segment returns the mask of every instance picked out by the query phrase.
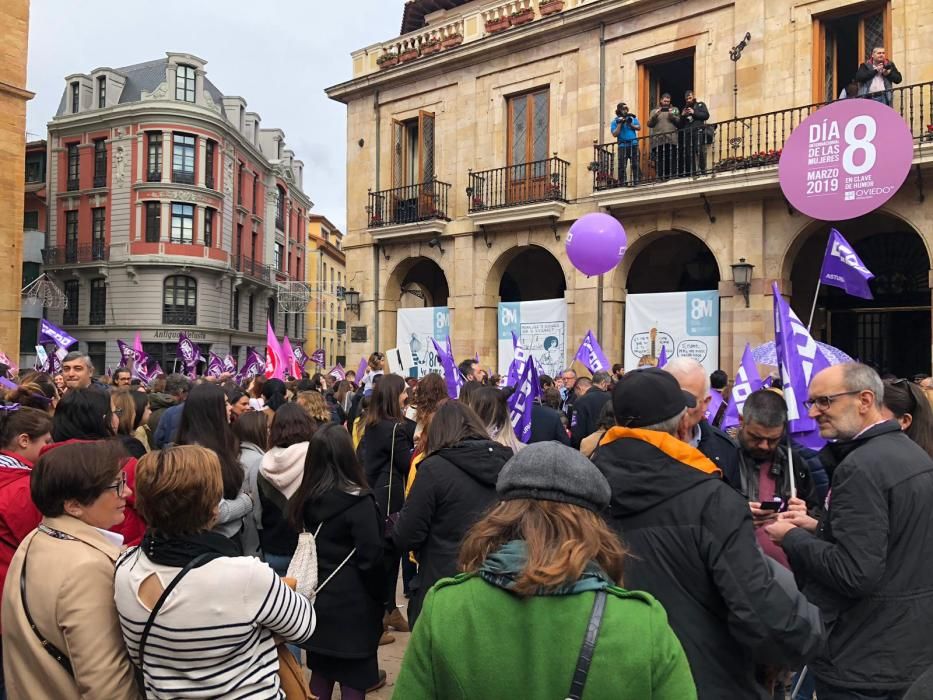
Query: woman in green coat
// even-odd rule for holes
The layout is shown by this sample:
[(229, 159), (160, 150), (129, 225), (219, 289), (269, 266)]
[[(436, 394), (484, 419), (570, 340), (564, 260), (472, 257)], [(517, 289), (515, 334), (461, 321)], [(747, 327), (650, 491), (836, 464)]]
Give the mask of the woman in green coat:
[(496, 485), (500, 502), (466, 535), (459, 558), (464, 574), (438, 582), (428, 594), (403, 661), (393, 698), (401, 700), (500, 698), (543, 699), (695, 700), (696, 692), (688, 662), (660, 604), (647, 593), (621, 589), (624, 547), (598, 514), (609, 504), (610, 487), (598, 469), (578, 452), (553, 441), (531, 444), (504, 465)]

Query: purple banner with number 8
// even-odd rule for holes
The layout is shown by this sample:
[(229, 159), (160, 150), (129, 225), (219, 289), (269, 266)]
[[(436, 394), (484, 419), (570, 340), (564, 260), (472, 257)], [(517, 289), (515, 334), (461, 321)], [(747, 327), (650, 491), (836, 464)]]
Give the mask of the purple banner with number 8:
[(866, 214), (880, 207), (897, 192), (909, 173), (913, 154), (913, 141), (910, 130), (901, 116), (891, 108), (875, 100), (851, 98), (829, 104), (811, 115), (795, 128), (785, 144), (780, 158), (779, 175), (781, 188), (792, 207), (813, 218), (826, 221), (846, 220)]

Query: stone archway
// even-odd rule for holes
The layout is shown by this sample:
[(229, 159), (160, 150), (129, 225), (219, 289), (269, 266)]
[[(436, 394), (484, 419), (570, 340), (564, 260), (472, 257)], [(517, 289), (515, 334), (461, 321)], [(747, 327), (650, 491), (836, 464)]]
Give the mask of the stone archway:
[(445, 272), (435, 260), (419, 256), (407, 258), (398, 264), (389, 277), (385, 292), (387, 301), (394, 303), (400, 308), (447, 306), (449, 296), (449, 286)]
[[(863, 299), (845, 294), (843, 290), (821, 284), (811, 331), (814, 337), (838, 347), (851, 356), (872, 365), (880, 372), (905, 377), (919, 372), (930, 373), (931, 335), (930, 255), (924, 239), (914, 227), (894, 215), (882, 212), (875, 213), (840, 223), (837, 227), (875, 277), (869, 284), (875, 299)], [(791, 280), (791, 306), (805, 323), (809, 318), (830, 228), (826, 222), (813, 222), (800, 232), (789, 247), (782, 267), (785, 278)]]
[(719, 263), (711, 250), (703, 240), (691, 233), (680, 230), (654, 232), (638, 238), (626, 253), (624, 260), (615, 273), (614, 285), (625, 289), (627, 293), (654, 293), (680, 291), (695, 291), (717, 289), (721, 278)]
[(491, 268), (487, 283), (487, 296), (497, 296), (502, 302), (530, 301), (559, 298), (563, 298), (567, 289), (567, 278), (559, 261), (551, 252), (540, 246), (530, 245), (510, 249), (498, 258)]

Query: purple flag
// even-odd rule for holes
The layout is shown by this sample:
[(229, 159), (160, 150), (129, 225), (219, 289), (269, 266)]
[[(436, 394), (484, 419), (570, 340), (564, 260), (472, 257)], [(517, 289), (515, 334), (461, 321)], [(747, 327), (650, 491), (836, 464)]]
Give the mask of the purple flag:
[(520, 441), (527, 444), (531, 436), (532, 407), (536, 398), (540, 395), (540, 388), (535, 361), (525, 363), (524, 369), (519, 382), (515, 387), (515, 391), (509, 398), (508, 402), (510, 413), (510, 419), (513, 430)]
[(449, 397), (453, 399), (458, 398), (459, 392), (459, 385), (457, 379), (458, 370), (451, 355), (432, 337), (431, 340), (434, 346), (437, 355), (443, 369)]
[(71, 336), (61, 329), (44, 319), (41, 319), (38, 340), (39, 343), (51, 342), (55, 344), (60, 348), (67, 351), (70, 346), (78, 342), (75, 338)]
[(457, 388), (457, 396), (459, 396), (459, 391), (462, 387), (464, 383), (464, 378), (454, 358), (450, 336), (446, 336), (446, 351), (454, 367), (454, 372)]
[(54, 376), (62, 373), (63, 369), (62, 360), (57, 352), (53, 353), (49, 356), (50, 368), (50, 373)]
[(367, 358), (363, 357), (360, 362), (355, 377), (357, 384), (360, 384), (364, 375), (365, 375), (367, 369), (368, 363)]
[(223, 359), (224, 370), (226, 373), (235, 374), (237, 373), (237, 364), (236, 359), (231, 356), (233, 355), (227, 354)]
[(666, 346), (662, 344), (660, 353), (658, 357), (657, 364), (657, 368), (663, 368), (667, 364), (668, 360)]
[(874, 277), (839, 231), (831, 228), (819, 278), (821, 283), (843, 289), (849, 295), (867, 299), (874, 299), (867, 281)]
[[(326, 354), (324, 348), (319, 348), (312, 352), (310, 357), (310, 361), (318, 365), (322, 366), (326, 364)], [(366, 360), (362, 360), (362, 364), (365, 364)], [(363, 370), (365, 373), (365, 366)]]
[(480, 363), (480, 359), (478, 351), (475, 351), (475, 354), (473, 359), (474, 361), (477, 365)]
[(523, 345), (520, 338), (512, 330), (513, 344), (513, 359), (510, 365), (507, 382), (507, 386), (516, 386), (520, 381), (525, 369), (529, 355), (528, 351)]
[(197, 345), (190, 340), (185, 333), (180, 332), (177, 347), (177, 356), (181, 359), (188, 375), (194, 378), (197, 364), (203, 358)]
[(0, 385), (8, 389), (15, 390), (18, 388), (18, 385), (6, 377), (4, 376), (0, 376)]
[(714, 421), (724, 401), (722, 394), (718, 390), (712, 389), (710, 396), (710, 402), (705, 413), (705, 419), (712, 424)]
[(296, 363), (298, 372), (297, 377), (300, 377), (304, 370), (305, 366), (310, 360), (310, 359), (305, 352), (303, 346), (296, 343), (292, 348), (292, 352)]
[(818, 428), (816, 421), (809, 417), (803, 403), (807, 399), (808, 386), (813, 376), (830, 365), (805, 327), (790, 308), (787, 302), (778, 292), (777, 285), (773, 282), (775, 342), (779, 369), (783, 385), (784, 398), (787, 405), (789, 430), (792, 434), (812, 432)]
[(218, 379), (225, 370), (223, 361), (219, 356), (212, 352), (210, 352), (207, 367), (205, 373), (206, 376), (217, 377)]
[(335, 377), (338, 381), (342, 381), (346, 378), (346, 374), (344, 368), (339, 363), (327, 373), (331, 376)]
[(610, 364), (592, 331), (588, 330), (576, 354), (575, 359), (587, 367), (591, 374), (600, 371), (608, 371)]
[(263, 372), (264, 368), (264, 363), (260, 354), (256, 351), (254, 347), (247, 347), (245, 362), (237, 377), (237, 381), (241, 382), (246, 379), (250, 378)]
[(722, 430), (738, 425), (740, 416), (745, 402), (750, 394), (762, 388), (762, 381), (749, 344), (747, 342), (740, 365), (736, 375), (728, 406), (721, 425)]
[(121, 358), (121, 366), (133, 369), (132, 368), (141, 358), (144, 353), (136, 350), (131, 346), (118, 338), (117, 343)]

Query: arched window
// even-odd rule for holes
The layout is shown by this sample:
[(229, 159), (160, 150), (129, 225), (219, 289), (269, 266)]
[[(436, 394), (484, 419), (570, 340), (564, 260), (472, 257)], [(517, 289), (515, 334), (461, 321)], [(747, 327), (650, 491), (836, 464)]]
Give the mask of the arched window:
[(164, 280), (163, 295), (163, 323), (167, 324), (190, 325), (196, 325), (197, 289), (197, 283), (195, 279), (185, 276), (177, 275), (168, 277)]

